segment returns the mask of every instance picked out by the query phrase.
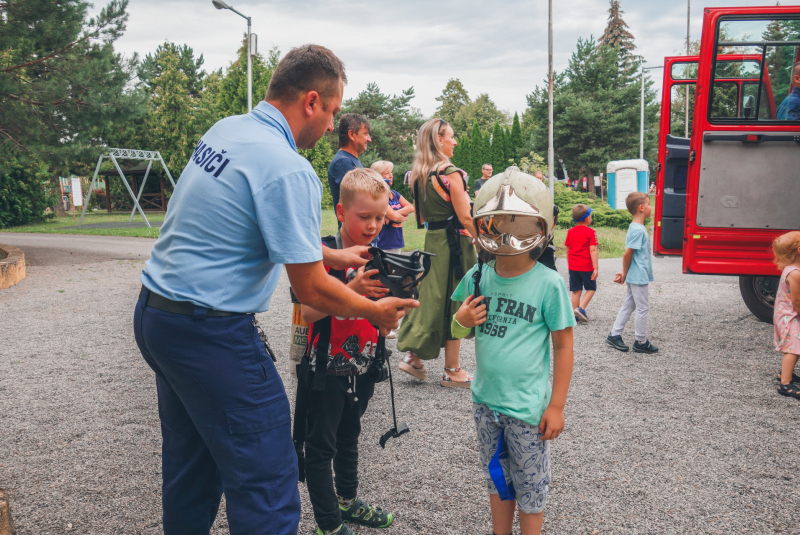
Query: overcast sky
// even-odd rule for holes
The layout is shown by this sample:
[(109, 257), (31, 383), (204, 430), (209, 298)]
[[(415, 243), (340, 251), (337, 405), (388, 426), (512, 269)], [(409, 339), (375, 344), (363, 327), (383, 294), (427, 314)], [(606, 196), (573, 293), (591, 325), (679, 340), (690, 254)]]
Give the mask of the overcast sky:
[[(523, 112), (526, 105), (525, 96), (547, 77), (547, 1), (510, 0), (490, 2), (486, 0), (409, 0), (389, 2), (381, 0), (237, 0), (229, 3), (237, 10), (251, 17), (261, 53), (276, 45), (283, 52), (301, 44), (316, 43), (330, 47), (346, 64), (349, 81), (344, 98), (354, 97), (370, 82), (376, 82), (384, 93), (396, 93), (413, 85), (417, 95), (411, 104), (430, 116), (438, 106), (435, 100), (451, 77), (460, 79), (472, 98), (486, 91), (502, 110)], [(230, 65), (246, 29), (246, 21), (231, 11), (215, 9), (210, 0), (130, 0), (127, 32), (116, 43), (116, 48), (128, 56), (136, 52), (143, 56), (165, 41), (192, 46), (196, 55), (203, 54), (207, 71)], [(651, 65), (663, 64), (663, 58), (685, 47), (687, 0), (621, 0), (624, 16), (640, 52)], [(601, 36), (607, 22), (608, 0), (557, 0), (554, 4), (554, 70), (564, 69), (579, 37)], [(774, 5), (775, 1), (743, 0), (696, 1), (692, 1), (691, 38), (699, 40), (702, 22), (702, 8), (710, 6)], [(651, 71), (660, 88), (661, 70)], [(95, 11), (105, 4), (100, 0), (95, 5)], [(255, 102), (264, 95), (254, 95)]]

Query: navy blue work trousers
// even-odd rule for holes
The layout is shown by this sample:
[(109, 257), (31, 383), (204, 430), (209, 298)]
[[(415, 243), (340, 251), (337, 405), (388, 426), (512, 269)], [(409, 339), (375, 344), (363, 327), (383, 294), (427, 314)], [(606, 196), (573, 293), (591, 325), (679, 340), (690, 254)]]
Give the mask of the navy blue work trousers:
[(291, 435), (290, 407), (281, 378), (258, 336), (252, 316), (207, 317), (205, 307), (195, 307), (194, 316), (175, 314), (145, 306), (149, 291), (145, 290), (135, 309), (134, 328), (136, 341), (145, 360), (155, 372), (162, 434), (162, 480), (163, 525), (165, 534), (207, 535), (214, 521), (223, 491), (226, 497), (227, 518), (231, 534), (297, 534), (300, 513), (297, 459)]

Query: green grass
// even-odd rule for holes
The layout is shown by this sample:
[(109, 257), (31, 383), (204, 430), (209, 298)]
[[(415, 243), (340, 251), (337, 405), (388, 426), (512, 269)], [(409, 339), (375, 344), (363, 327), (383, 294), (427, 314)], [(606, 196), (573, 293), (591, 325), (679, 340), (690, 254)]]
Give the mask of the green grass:
[[(159, 229), (154, 227), (150, 228), (115, 228), (99, 229), (95, 228), (83, 229), (72, 229), (63, 227), (77, 226), (81, 214), (77, 213), (74, 220), (72, 215), (64, 216), (58, 216), (46, 222), (23, 226), (0, 229), (0, 232), (12, 232), (35, 233), (95, 235), (140, 237), (155, 238), (159, 237)], [(87, 213), (84, 219), (84, 224), (108, 222), (127, 222), (130, 214), (109, 214), (105, 212)], [(145, 213), (151, 223), (155, 221), (164, 221), (164, 212)], [(143, 222), (141, 216), (137, 214), (133, 217), (133, 222)]]
[[(71, 215), (58, 217), (46, 222), (25, 226), (2, 229), (0, 232), (17, 232), (121, 236), (157, 238), (159, 234), (159, 228), (122, 228), (100, 229), (68, 229), (62, 228), (77, 225), (79, 214), (74, 222)], [(614, 258), (621, 257), (624, 249), (626, 230), (614, 228), (596, 227), (599, 243), (599, 258)], [(405, 245), (404, 250), (424, 249), (425, 229), (417, 230), (415, 218), (411, 217), (403, 226)], [(95, 213), (85, 215), (84, 223), (115, 222), (127, 222), (129, 214)], [(322, 235), (335, 234), (337, 230), (337, 224), (334, 209), (322, 209)], [(567, 229), (556, 229), (554, 242), (557, 248), (557, 256), (564, 259), (565, 253), (563, 245), (566, 235)], [(163, 221), (164, 213), (147, 213), (149, 221)], [(138, 214), (134, 216), (134, 221), (142, 221)]]

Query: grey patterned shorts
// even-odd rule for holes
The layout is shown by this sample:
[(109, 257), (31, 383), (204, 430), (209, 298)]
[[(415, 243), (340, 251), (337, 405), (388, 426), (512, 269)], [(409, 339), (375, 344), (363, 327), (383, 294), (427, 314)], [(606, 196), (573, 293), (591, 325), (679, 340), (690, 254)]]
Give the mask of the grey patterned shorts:
[(489, 474), (488, 464), (497, 451), (499, 436), (503, 432), (509, 453), (508, 458), (500, 461), (507, 481), (513, 482), (518, 508), (525, 513), (536, 514), (542, 512), (545, 507), (550, 479), (550, 464), (549, 441), (542, 441), (538, 426), (534, 426), (515, 418), (495, 412), (485, 405), (473, 401), (473, 413), (477, 430), (480, 460), (490, 494), (498, 494)]

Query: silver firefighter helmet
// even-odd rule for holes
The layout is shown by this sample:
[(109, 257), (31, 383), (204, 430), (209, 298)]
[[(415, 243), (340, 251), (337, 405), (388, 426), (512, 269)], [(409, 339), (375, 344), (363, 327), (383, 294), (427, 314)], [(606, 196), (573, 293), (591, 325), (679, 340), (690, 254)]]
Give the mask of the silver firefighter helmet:
[(531, 253), (532, 257), (538, 258), (547, 246), (553, 235), (553, 200), (547, 187), (538, 179), (513, 166), (490, 178), (479, 191), (473, 207), (473, 218), (477, 232), (476, 241), (480, 248), (493, 255), (507, 256)]

